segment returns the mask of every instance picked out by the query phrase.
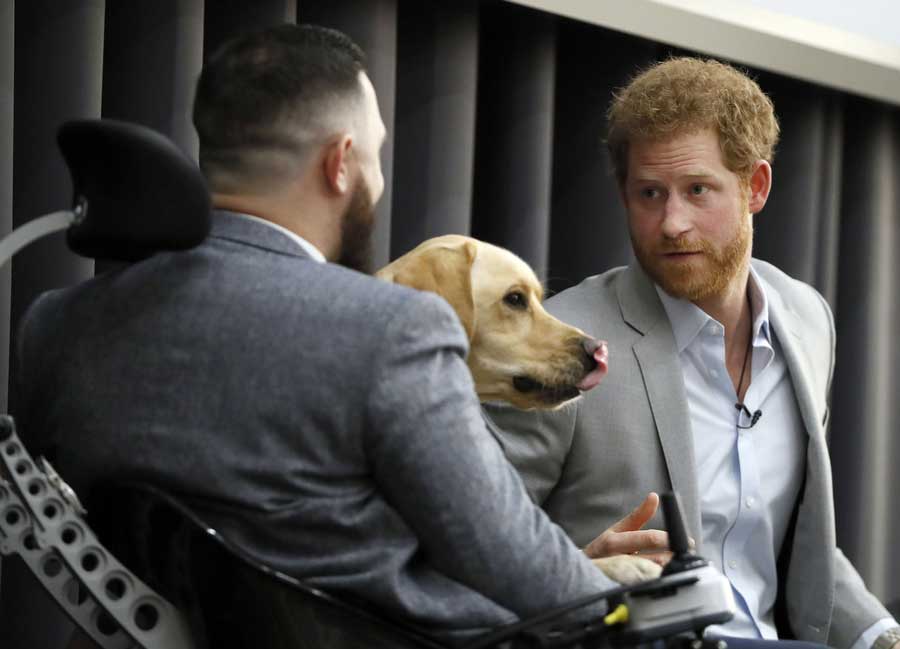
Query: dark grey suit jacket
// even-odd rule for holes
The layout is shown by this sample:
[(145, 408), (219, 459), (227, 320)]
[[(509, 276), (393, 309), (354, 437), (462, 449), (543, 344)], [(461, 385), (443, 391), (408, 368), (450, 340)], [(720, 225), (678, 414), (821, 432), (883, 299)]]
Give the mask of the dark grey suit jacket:
[(216, 213), (211, 237), (194, 251), (159, 254), (133, 266), (39, 298), (23, 319), (20, 338), (21, 406), (17, 412), (26, 442), (50, 454), (62, 476), (83, 494), (100, 479), (142, 479), (180, 493), (225, 534), (267, 564), (324, 588), (365, 598), (390, 613), (427, 625), (434, 634), (462, 637), (615, 585), (603, 576), (529, 498), (520, 479), (484, 425), (465, 361), (467, 340), (455, 314), (441, 298), (377, 280), (335, 265), (315, 263), (286, 235), (237, 215)]
[[(592, 277), (546, 301), (548, 310), (556, 316), (610, 343), (610, 372), (603, 383), (574, 404), (551, 413), (530, 413), (507, 408), (488, 408), (512, 462), (517, 466), (535, 500), (581, 545), (591, 541), (597, 529), (605, 529), (637, 505), (647, 492), (675, 488), (681, 495), (690, 532), (695, 539), (701, 539), (698, 489), (709, 486), (697, 485), (690, 419), (681, 366), (671, 325), (651, 280), (636, 264)], [(807, 436), (806, 475), (795, 522), (783, 553), (781, 605), (793, 636), (845, 649), (870, 625), (889, 614), (867, 589), (853, 567), (836, 545), (830, 464), (825, 434), (828, 415), (828, 397), (834, 364), (835, 332), (831, 313), (823, 298), (811, 287), (793, 279), (765, 262), (753, 260), (769, 299), (771, 324), (783, 351)], [(659, 517), (648, 526), (663, 527)]]

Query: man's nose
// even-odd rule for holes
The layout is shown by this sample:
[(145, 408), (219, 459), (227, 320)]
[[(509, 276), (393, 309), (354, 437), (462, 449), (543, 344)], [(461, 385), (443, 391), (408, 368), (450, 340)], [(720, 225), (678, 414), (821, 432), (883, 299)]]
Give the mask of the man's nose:
[(688, 207), (676, 192), (670, 192), (666, 200), (661, 227), (662, 232), (665, 237), (671, 239), (677, 239), (692, 229), (692, 225)]

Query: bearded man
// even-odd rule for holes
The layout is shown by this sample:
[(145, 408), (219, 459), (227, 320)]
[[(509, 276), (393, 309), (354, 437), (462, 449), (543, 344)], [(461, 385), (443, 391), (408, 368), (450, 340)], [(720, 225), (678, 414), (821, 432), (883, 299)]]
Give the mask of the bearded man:
[[(451, 643), (615, 586), (529, 498), (516, 473), (485, 426), (466, 363), (467, 338), (457, 316), (441, 298), (364, 275), (375, 205), (384, 185), (378, 156), (386, 132), (360, 50), (346, 35), (322, 27), (283, 25), (236, 38), (210, 57), (198, 82), (194, 118), (200, 141), (200, 160), (216, 206), (210, 237), (194, 250), (162, 253), (74, 287), (42, 295), (24, 316), (19, 339), (21, 397), (16, 415), (26, 443), (49, 459), (83, 497), (99, 480), (138, 479), (177, 493), (224, 535), (260, 561), (331, 592), (366, 600), (387, 616), (411, 623)], [(599, 604), (583, 614), (595, 616), (604, 608)]]
[(673, 488), (681, 494), (690, 531), (702, 553), (730, 579), (739, 608), (734, 620), (711, 633), (749, 639), (797, 638), (843, 649), (890, 648), (900, 639), (896, 623), (865, 585), (836, 545), (830, 467), (825, 436), (836, 336), (830, 308), (816, 290), (751, 257), (753, 218), (764, 208), (772, 183), (772, 161), (779, 130), (771, 102), (751, 78), (718, 62), (679, 57), (647, 69), (616, 95), (609, 111), (608, 144), (637, 262), (590, 278), (548, 300), (546, 308), (559, 318), (609, 341), (610, 372), (601, 388), (568, 407), (552, 413), (527, 413), (497, 406), (488, 407), (509, 457), (521, 472), (534, 499), (589, 553), (620, 549), (660, 553), (660, 536), (637, 530), (655, 512), (655, 494), (629, 518), (592, 543), (593, 530), (608, 528), (645, 493)]

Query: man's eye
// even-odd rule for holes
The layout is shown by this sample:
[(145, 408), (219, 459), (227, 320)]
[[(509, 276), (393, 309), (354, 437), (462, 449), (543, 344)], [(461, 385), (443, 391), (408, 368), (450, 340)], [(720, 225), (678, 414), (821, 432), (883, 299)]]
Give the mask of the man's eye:
[(691, 186), (691, 194), (695, 196), (699, 196), (704, 194), (708, 191), (707, 187), (701, 184), (695, 184)]
[(658, 190), (654, 188), (644, 188), (639, 191), (640, 197), (647, 199), (653, 199), (659, 196)]
[(527, 300), (524, 294), (518, 291), (513, 291), (504, 295), (503, 301), (509, 306), (516, 309), (525, 309), (527, 306)]

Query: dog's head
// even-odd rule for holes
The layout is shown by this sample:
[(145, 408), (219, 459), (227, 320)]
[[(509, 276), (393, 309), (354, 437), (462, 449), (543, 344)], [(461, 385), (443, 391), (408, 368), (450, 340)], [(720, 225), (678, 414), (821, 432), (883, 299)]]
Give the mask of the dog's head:
[(576, 328), (563, 323), (546, 312), (542, 305), (543, 289), (531, 268), (521, 259), (509, 251), (471, 238), (457, 235), (448, 235), (428, 240), (376, 273), (380, 278), (441, 295), (456, 311), (471, 343), (468, 363), (479, 398), (483, 401), (504, 401), (521, 408), (553, 409), (595, 386), (606, 373), (607, 354), (605, 344), (595, 340)]

